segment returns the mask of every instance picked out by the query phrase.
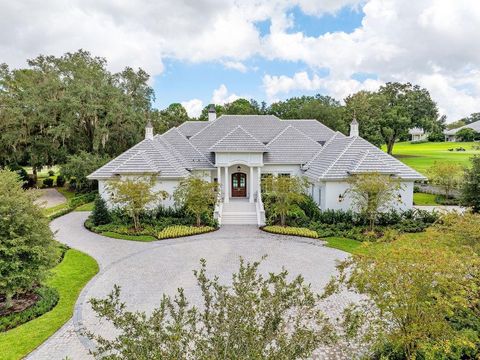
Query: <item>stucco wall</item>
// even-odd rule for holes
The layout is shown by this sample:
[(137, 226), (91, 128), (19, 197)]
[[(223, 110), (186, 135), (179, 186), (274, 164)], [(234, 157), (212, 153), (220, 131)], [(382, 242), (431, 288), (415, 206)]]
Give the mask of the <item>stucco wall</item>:
[[(322, 200), (320, 207), (323, 209), (348, 210), (353, 208), (352, 199), (350, 195), (346, 191), (348, 188), (348, 183), (344, 182), (327, 182), (323, 184), (317, 184), (317, 188), (319, 185), (322, 189)], [(398, 201), (395, 201), (386, 207), (397, 209), (401, 211), (411, 209), (413, 205), (413, 192), (414, 182), (402, 182), (401, 184), (402, 188), (397, 192), (400, 198), (397, 197)], [(343, 197), (342, 201), (339, 201), (339, 196), (341, 193)]]
[[(168, 199), (161, 201), (156, 204), (152, 204), (151, 207), (153, 208), (161, 204), (166, 207), (170, 207), (174, 206), (173, 194), (175, 190), (179, 183), (179, 179), (162, 179), (157, 181), (152, 190), (157, 191), (162, 190), (168, 192)], [(110, 194), (107, 190), (106, 185), (106, 180), (99, 180), (99, 193), (106, 202), (108, 207), (112, 209), (112, 205), (110, 201)]]
[(216, 166), (229, 166), (235, 164), (243, 164), (248, 165), (259, 166), (263, 165), (263, 153), (239, 153), (235, 152), (230, 153), (226, 152), (224, 153), (216, 153), (215, 158)]
[(277, 175), (280, 173), (288, 173), (293, 176), (301, 176), (302, 174), (301, 175), (300, 165), (295, 165), (289, 164), (281, 165), (266, 164), (262, 167), (261, 172), (265, 173)]

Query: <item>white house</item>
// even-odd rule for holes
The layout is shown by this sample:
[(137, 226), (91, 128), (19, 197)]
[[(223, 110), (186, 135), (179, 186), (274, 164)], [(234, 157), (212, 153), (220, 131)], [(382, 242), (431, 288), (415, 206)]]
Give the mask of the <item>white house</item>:
[(414, 127), (414, 128), (409, 129), (409, 133), (411, 136), (411, 141), (413, 142), (422, 141), (426, 139), (428, 134), (426, 134), (423, 128)]
[(467, 128), (469, 128), (479, 133), (480, 133), (480, 121), (477, 121), (454, 129), (446, 130), (444, 132), (445, 137), (445, 141), (454, 142), (458, 141), (457, 140), (457, 136), (456, 135), (458, 131)]
[[(394, 204), (400, 209), (412, 208), (414, 180), (425, 180), (422, 175), (376, 147), (359, 136), (358, 123), (354, 120), (351, 125), (350, 135), (346, 136), (327, 127), (316, 120), (282, 120), (272, 115), (224, 115), (217, 118), (213, 107), (209, 110), (209, 121), (189, 121), (160, 135), (154, 135), (151, 124), (147, 125), (145, 139), (90, 175), (89, 179), (99, 180), (99, 192), (108, 203), (109, 195), (105, 188), (106, 180), (153, 173), (159, 179), (156, 187), (165, 190), (171, 195), (181, 179), (192, 174), (199, 175), (210, 181), (221, 183), (221, 197), (216, 208), (216, 215), (221, 223), (253, 223), (261, 225), (265, 222), (260, 189), (262, 176), (305, 176), (310, 182), (309, 193), (321, 209), (351, 209), (352, 203), (346, 191), (348, 187), (347, 178), (353, 174), (378, 172), (395, 176), (403, 185), (398, 195), (398, 203)], [(163, 203), (167, 206), (173, 206), (173, 199), (169, 198)]]

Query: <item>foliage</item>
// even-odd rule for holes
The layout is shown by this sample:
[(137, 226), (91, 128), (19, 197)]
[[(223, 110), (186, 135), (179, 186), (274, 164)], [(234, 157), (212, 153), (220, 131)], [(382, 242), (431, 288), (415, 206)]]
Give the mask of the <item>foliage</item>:
[(139, 231), (141, 227), (140, 220), (140, 215), (145, 209), (149, 205), (157, 203), (163, 199), (166, 199), (168, 195), (165, 191), (153, 191), (152, 189), (156, 182), (155, 176), (145, 177), (147, 176), (140, 176), (135, 178), (131, 178), (112, 180), (107, 183), (107, 189), (110, 193), (112, 203), (124, 209), (130, 218), (133, 220), (135, 231)]
[(43, 184), (42, 187), (47, 188), (48, 188), (52, 187), (54, 183), (54, 179), (52, 178), (46, 178), (43, 180)]
[(99, 195), (96, 196), (95, 202), (93, 211), (91, 215), (91, 219), (93, 223), (95, 226), (107, 224), (111, 222), (111, 217), (106, 204), (105, 200)]
[(0, 295), (6, 296), (6, 306), (10, 308), (13, 295), (30, 291), (45, 279), (47, 272), (55, 263), (55, 243), (47, 219), (43, 216), (40, 208), (34, 202), (37, 197), (33, 192), (23, 190), (21, 181), (16, 173), (6, 170), (0, 170), (0, 274), (2, 274), (0, 282)]
[(262, 188), (265, 194), (265, 200), (267, 216), (273, 216), (279, 219), (280, 226), (285, 226), (286, 224), (287, 216), (295, 214), (305, 215), (299, 205), (304, 199), (304, 195), (307, 185), (306, 179), (299, 177), (271, 176), (272, 177), (267, 177), (262, 180)]
[(472, 211), (476, 213), (480, 213), (480, 156), (477, 155), (471, 159), (471, 167), (466, 169), (464, 173), (461, 190), (461, 201), (463, 205), (471, 207)]
[(78, 195), (76, 195), (68, 200), (69, 206), (70, 208), (74, 209), (80, 206), (90, 202), (94, 201), (96, 197), (97, 196), (95, 192), (91, 192), (89, 193)]
[(345, 310), (343, 320), (348, 340), (361, 343), (367, 350), (366, 356), (373, 358), (412, 359), (450, 359), (475, 358), (479, 353), (480, 340), (477, 325), (465, 320), (478, 318), (479, 257), (468, 249), (454, 244), (446, 245), (440, 241), (442, 233), (434, 229), (425, 236), (415, 239), (402, 238), (386, 245), (377, 246), (369, 250), (368, 256), (355, 255), (339, 264), (339, 274), (327, 287), (326, 295), (346, 288), (364, 295), (360, 303), (352, 305)]
[(77, 250), (69, 249), (65, 254), (64, 258), (61, 263), (51, 270), (51, 275), (47, 280), (45, 285), (56, 290), (59, 295), (59, 300), (56, 306), (50, 311), (39, 317), (6, 332), (0, 333), (0, 354), (2, 354), (2, 359), (9, 360), (20, 359), (25, 357), (52, 335), (66, 323), (72, 316), (75, 304), (81, 290), (98, 271), (98, 266), (94, 259), (87, 255)]
[(57, 303), (59, 299), (58, 293), (55, 289), (47, 287), (42, 287), (34, 290), (39, 299), (31, 306), (20, 312), (14, 312), (0, 318), (0, 333), (16, 327), (40, 316), (51, 310)]
[(376, 92), (361, 91), (345, 98), (346, 109), (345, 114), (350, 120), (355, 116), (359, 123), (360, 135), (378, 146), (382, 143), (387, 144), (387, 152), (392, 155), (393, 147), (398, 139), (408, 139), (408, 129), (419, 126), (428, 132), (432, 131), (441, 132), (443, 128), (444, 119), (438, 117), (438, 111), (436, 103), (432, 100), (428, 91), (418, 86), (407, 83), (389, 82), (384, 85)]
[(468, 213), (460, 214), (454, 212), (443, 215), (433, 229), (437, 231), (439, 235), (442, 234), (442, 238), (447, 242), (468, 246), (480, 255), (480, 214)]
[(56, 186), (59, 187), (63, 187), (65, 184), (65, 179), (63, 175), (58, 175), (56, 179)]
[(170, 226), (163, 229), (157, 234), (157, 239), (164, 239), (181, 237), (195, 235), (210, 232), (215, 230), (214, 228), (207, 226), (196, 226), (196, 227), (181, 225), (173, 225), (175, 226)]
[(108, 157), (95, 154), (91, 154), (83, 151), (75, 155), (69, 156), (67, 162), (61, 166), (60, 172), (67, 179), (75, 184), (75, 190), (78, 192), (89, 192), (95, 190), (97, 187), (97, 181), (87, 179), (87, 176), (108, 162)]
[(270, 226), (266, 226), (262, 228), (265, 231), (272, 233), (285, 235), (289, 235), (305, 237), (314, 238), (318, 238), (318, 234), (314, 231), (306, 228), (293, 227), (285, 226), (277, 226), (274, 225)]
[(459, 141), (464, 142), (471, 142), (480, 139), (480, 134), (474, 130), (470, 128), (463, 128), (456, 132), (456, 137)]
[(112, 340), (90, 333), (86, 334), (98, 343), (94, 356), (112, 359), (138, 359), (140, 353), (146, 358), (247, 359), (283, 359), (308, 358), (316, 348), (332, 339), (332, 330), (326, 319), (316, 306), (316, 297), (309, 286), (305, 284), (302, 277), (297, 277), (290, 281), (286, 270), (276, 274), (272, 273), (265, 277), (259, 274), (260, 262), (246, 263), (241, 258), (238, 272), (232, 275), (232, 285), (221, 285), (217, 276), (212, 279), (207, 277), (206, 262), (202, 259), (200, 269), (194, 272), (203, 300), (201, 307), (191, 306), (182, 288), (173, 299), (165, 294), (161, 299), (159, 308), (155, 309), (151, 315), (127, 310), (125, 304), (120, 301), (120, 288), (116, 285), (113, 292), (105, 299), (91, 299), (92, 307), (99, 317), (110, 321), (116, 328), (119, 334)]
[(210, 182), (196, 176), (190, 176), (181, 180), (174, 193), (175, 204), (179, 207), (185, 207), (185, 209), (196, 217), (196, 225), (201, 226), (202, 215), (213, 212), (213, 208), (217, 199), (219, 191), (218, 183)]
[(460, 184), (462, 179), (462, 175), (463, 167), (458, 164), (446, 162), (435, 162), (429, 170), (429, 177), (431, 182), (436, 185), (443, 189), (445, 197), (448, 199), (450, 196), (453, 189), (457, 188)]
[(166, 109), (162, 110), (157, 113), (152, 114), (152, 117), (154, 129), (157, 133), (163, 133), (172, 128), (180, 125), (184, 122), (190, 120), (186, 110), (180, 103), (171, 103)]
[(378, 173), (368, 173), (366, 174), (359, 174), (350, 176), (348, 180), (349, 188), (347, 191), (351, 198), (354, 205), (369, 221), (370, 230), (373, 231), (376, 219), (381, 211), (387, 209), (392, 206), (397, 199), (397, 192), (401, 189), (401, 185), (398, 180), (389, 175), (385, 175)]

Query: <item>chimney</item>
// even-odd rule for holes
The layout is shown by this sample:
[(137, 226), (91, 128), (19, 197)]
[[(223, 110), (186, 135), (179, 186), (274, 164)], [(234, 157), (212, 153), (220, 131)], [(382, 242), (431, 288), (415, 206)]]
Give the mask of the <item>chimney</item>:
[(350, 124), (350, 132), (349, 136), (352, 137), (358, 137), (359, 135), (359, 124), (355, 117), (355, 115), (351, 123)]
[(216, 120), (216, 113), (215, 106), (214, 104), (210, 104), (208, 111), (208, 121), (212, 121)]
[(145, 139), (153, 140), (154, 135), (153, 132), (153, 126), (150, 120), (149, 120), (145, 128)]

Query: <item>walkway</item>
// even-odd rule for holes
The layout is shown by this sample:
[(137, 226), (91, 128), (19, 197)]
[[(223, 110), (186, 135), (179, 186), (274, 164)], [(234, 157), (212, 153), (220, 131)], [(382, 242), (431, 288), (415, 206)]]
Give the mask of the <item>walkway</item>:
[(46, 189), (42, 189), (36, 190), (41, 194), (37, 202), (37, 203), (46, 208), (54, 207), (55, 206), (66, 202), (68, 200), (64, 197), (65, 196), (56, 190), (58, 189), (52, 188), (48, 188)]
[[(347, 257), (347, 253), (334, 249), (324, 247), (320, 241), (293, 237), (280, 236), (266, 233), (259, 230), (254, 226), (224, 226), (217, 232), (184, 238), (145, 243), (113, 239), (101, 236), (90, 232), (83, 227), (83, 223), (88, 216), (87, 212), (74, 212), (52, 221), (51, 226), (59, 241), (89, 254), (97, 260), (100, 266), (100, 272), (83, 290), (77, 302), (73, 318), (55, 334), (27, 358), (32, 359), (62, 359), (66, 357), (73, 359), (89, 359), (87, 348), (93, 345), (78, 333), (83, 326), (100, 334), (112, 333), (109, 324), (98, 321), (87, 300), (93, 297), (105, 297), (112, 289), (114, 284), (119, 284), (122, 289), (122, 297), (130, 309), (149, 311), (158, 306), (162, 293), (173, 295), (178, 287), (183, 287), (188, 297), (195, 303), (200, 303), (200, 296), (192, 270), (197, 269), (201, 258), (206, 258), (208, 273), (219, 275), (221, 282), (229, 282), (232, 272), (237, 271), (240, 255), (249, 261), (259, 260), (263, 254), (269, 255), (260, 268), (262, 272), (280, 271), (283, 266), (290, 271), (292, 276), (302, 274), (307, 282), (311, 283), (314, 291), (320, 292), (335, 270), (336, 261)], [(331, 299), (325, 306), (325, 311), (333, 317), (353, 298), (352, 294), (344, 294)], [(337, 359), (336, 355), (326, 357), (326, 353), (334, 353), (334, 349), (323, 349), (318, 357), (324, 359)]]

